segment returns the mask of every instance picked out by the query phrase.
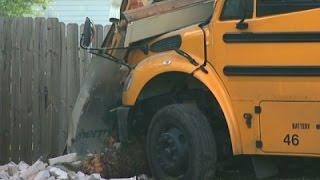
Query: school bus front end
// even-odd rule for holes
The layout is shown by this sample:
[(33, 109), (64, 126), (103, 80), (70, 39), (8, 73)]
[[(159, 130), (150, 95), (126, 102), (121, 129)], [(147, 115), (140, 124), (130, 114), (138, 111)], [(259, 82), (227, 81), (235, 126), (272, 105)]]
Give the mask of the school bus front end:
[(317, 23), (320, 16), (320, 2), (309, 0), (294, 1), (286, 0), (281, 1), (265, 0), (216, 0), (213, 4), (212, 16), (205, 21), (131, 44), (137, 47), (148, 47), (131, 49), (126, 56), (126, 62), (134, 67), (124, 81), (123, 85), (122, 106), (119, 111), (121, 115), (118, 121), (123, 125), (120, 129), (130, 129), (126, 133), (146, 136), (146, 147), (149, 164), (153, 175), (159, 179), (177, 178), (184, 179), (214, 179), (217, 165), (232, 156), (241, 155), (256, 157), (285, 156), (308, 157), (320, 157), (320, 144), (317, 140), (320, 136), (320, 76), (320, 23)]

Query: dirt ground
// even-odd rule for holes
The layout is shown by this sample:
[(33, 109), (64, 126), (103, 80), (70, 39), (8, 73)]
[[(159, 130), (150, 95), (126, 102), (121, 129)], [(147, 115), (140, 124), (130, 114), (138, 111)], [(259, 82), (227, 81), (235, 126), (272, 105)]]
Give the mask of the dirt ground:
[[(301, 158), (281, 157), (271, 157), (279, 169), (279, 173), (275, 176), (266, 179), (271, 180), (320, 180), (320, 159)], [(217, 175), (217, 179), (244, 180), (256, 179), (253, 168), (251, 162), (250, 157), (236, 157), (238, 158), (233, 158), (233, 162), (230, 166), (223, 169), (218, 170)]]
[[(145, 174), (151, 176), (146, 157), (145, 151), (143, 147), (145, 142), (143, 138), (135, 143), (130, 144), (125, 149), (127, 150), (118, 150), (118, 144), (112, 137), (108, 142), (107, 146), (109, 150), (102, 155), (92, 157), (85, 162), (84, 167), (84, 172), (89, 173), (100, 173), (104, 178), (127, 177), (131, 177), (136, 175)], [(302, 158), (280, 157), (270, 157), (270, 160), (275, 163), (278, 168), (279, 172), (277, 176), (267, 179), (274, 180), (282, 179), (280, 180), (314, 180), (320, 180), (320, 159)], [(239, 157), (233, 157), (227, 161), (218, 165), (216, 176), (216, 179), (245, 180), (256, 179), (253, 167), (252, 168), (251, 157), (241, 156)]]

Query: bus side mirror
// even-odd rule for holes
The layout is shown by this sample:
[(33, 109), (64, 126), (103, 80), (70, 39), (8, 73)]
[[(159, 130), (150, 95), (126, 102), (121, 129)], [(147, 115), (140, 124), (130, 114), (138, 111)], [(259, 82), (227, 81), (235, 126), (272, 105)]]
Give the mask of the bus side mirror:
[(121, 21), (119, 19), (115, 18), (110, 18), (109, 21), (110, 22), (114, 24), (117, 24)]
[(94, 31), (93, 24), (89, 18), (87, 17), (85, 22), (83, 32), (82, 34), (81, 45), (87, 48), (88, 47), (89, 47), (91, 43), (93, 38), (94, 38)]
[(243, 18), (236, 24), (236, 28), (240, 30), (245, 30), (249, 28), (249, 25), (246, 21), (245, 23), (246, 18), (249, 18), (251, 13), (251, 8), (249, 8), (253, 5), (249, 3), (253, 3), (253, 1), (251, 0), (241, 0), (240, 3), (241, 9), (243, 13)]
[(249, 28), (249, 25), (246, 21), (245, 23), (245, 19), (242, 19), (241, 21), (236, 24), (236, 28), (240, 30), (245, 30)]

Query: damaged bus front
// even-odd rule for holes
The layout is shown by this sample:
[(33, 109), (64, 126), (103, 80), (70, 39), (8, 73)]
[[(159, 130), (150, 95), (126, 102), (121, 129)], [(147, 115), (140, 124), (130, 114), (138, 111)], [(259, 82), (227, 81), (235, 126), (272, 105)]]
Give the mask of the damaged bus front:
[[(67, 145), (69, 151), (81, 153), (91, 153), (102, 152), (105, 147), (105, 140), (113, 133), (119, 134), (121, 140), (125, 141), (128, 137), (127, 129), (128, 125), (126, 121), (121, 121), (121, 119), (127, 119), (128, 110), (123, 103), (124, 98), (128, 98), (123, 91), (130, 86), (132, 75), (142, 67), (137, 64), (147, 63), (146, 59), (169, 50), (174, 52), (169, 56), (176, 56), (183, 61), (189, 62), (192, 67), (188, 68), (190, 71), (195, 69), (197, 64), (204, 64), (203, 60), (196, 60), (188, 54), (194, 52), (199, 59), (204, 57), (204, 31), (198, 26), (201, 23), (205, 24), (210, 18), (212, 14), (214, 5), (213, 0), (176, 0), (150, 1), (124, 0), (121, 6), (121, 19), (111, 18), (112, 25), (109, 32), (100, 48), (90, 48), (91, 40), (94, 40), (94, 25), (89, 18), (87, 18), (82, 36), (81, 43), (82, 48), (91, 53), (94, 57), (90, 63), (86, 77), (79, 94), (72, 113), (72, 120), (69, 126), (69, 131)], [(198, 45), (198, 47), (194, 48), (188, 44)]]

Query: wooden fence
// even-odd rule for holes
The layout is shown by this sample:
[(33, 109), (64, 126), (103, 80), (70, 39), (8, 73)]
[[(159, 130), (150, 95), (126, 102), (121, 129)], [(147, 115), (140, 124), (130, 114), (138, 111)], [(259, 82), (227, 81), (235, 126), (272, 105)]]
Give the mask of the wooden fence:
[[(70, 24), (66, 25), (53, 18), (49, 19), (39, 18), (0, 18), (0, 165), (9, 161), (17, 162), (23, 160), (30, 163), (41, 156), (52, 156), (60, 154), (64, 148), (64, 143), (67, 136), (68, 122), (82, 82), (86, 72), (91, 56), (87, 53), (79, 48), (79, 41), (80, 27), (76, 24)], [(97, 24), (97, 41), (94, 46), (102, 43), (103, 37), (109, 29)]]

